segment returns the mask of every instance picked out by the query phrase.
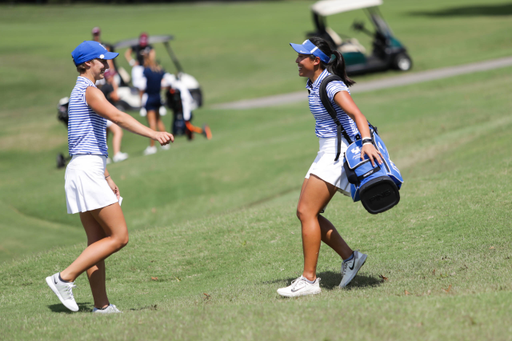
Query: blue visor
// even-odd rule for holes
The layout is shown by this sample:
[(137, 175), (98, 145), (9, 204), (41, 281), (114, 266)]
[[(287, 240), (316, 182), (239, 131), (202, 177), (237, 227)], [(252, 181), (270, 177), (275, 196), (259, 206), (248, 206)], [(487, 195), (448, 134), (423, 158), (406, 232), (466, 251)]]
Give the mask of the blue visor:
[(78, 45), (75, 49), (71, 54), (74, 62), (77, 66), (85, 62), (95, 59), (101, 59), (108, 60), (116, 58), (119, 54), (114, 52), (110, 52), (102, 45), (98, 42), (94, 41), (85, 41)]
[(297, 53), (302, 54), (309, 55), (313, 55), (320, 58), (321, 61), (325, 63), (329, 63), (330, 59), (325, 53), (321, 51), (318, 47), (308, 40), (304, 40), (303, 44), (296, 44), (290, 43), (290, 45)]

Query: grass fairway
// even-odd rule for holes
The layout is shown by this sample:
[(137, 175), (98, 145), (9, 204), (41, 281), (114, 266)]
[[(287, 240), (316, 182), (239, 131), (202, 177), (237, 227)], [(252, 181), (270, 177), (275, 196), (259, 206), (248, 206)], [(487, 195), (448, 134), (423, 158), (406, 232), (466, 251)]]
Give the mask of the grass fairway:
[[(173, 45), (186, 71), (197, 78), (204, 90), (206, 107), (211, 104), (304, 89), (304, 81), (296, 76), (295, 57), (287, 42), (300, 42), (312, 27), (308, 1), (283, 1), (218, 4), (193, 4), (130, 6), (2, 6), (0, 12), (0, 32), (3, 38), (0, 48), (0, 247), (0, 262), (82, 240), (83, 232), (77, 218), (65, 214), (63, 191), (63, 171), (54, 169), (56, 153), (66, 152), (66, 129), (55, 119), (57, 100), (69, 94), (77, 76), (68, 55), (79, 41), (90, 38), (91, 26), (101, 25), (104, 40), (112, 42), (136, 36), (144, 29), (151, 34), (175, 34)], [(300, 187), (290, 173), (291, 169), (301, 175), (310, 160), (301, 152), (315, 150), (309, 113), (298, 119), (294, 112), (283, 113), (277, 120), (275, 112), (220, 112), (201, 109), (195, 112), (195, 123), (209, 123), (215, 131), (215, 141), (188, 144), (182, 139), (175, 143), (173, 153), (157, 155), (148, 163), (141, 156), (146, 142), (140, 137), (125, 135), (122, 149), (132, 155), (127, 162), (109, 167), (123, 191), (125, 209), (132, 231), (208, 216), (242, 208)], [(510, 8), (505, 1), (496, 0), (483, 5), (477, 0), (459, 0), (420, 2), (389, 0), (380, 8), (397, 36), (409, 49), (414, 61), (416, 71), (512, 55)], [(345, 32), (354, 19), (364, 18), (361, 12), (330, 17), (328, 23), (340, 33)], [(166, 70), (175, 71), (161, 45), (155, 48)], [(295, 139), (293, 148), (280, 143), (283, 130), (292, 133)], [(280, 155), (270, 160), (257, 154), (267, 151), (274, 148)], [(387, 76), (395, 72), (357, 77), (358, 81)], [(404, 107), (400, 97), (393, 111), (417, 110)], [(302, 130), (291, 131), (290, 121), (300, 125)], [(244, 128), (262, 123), (260, 130)], [(130, 70), (121, 56), (118, 63)], [(395, 145), (410, 144), (403, 138)], [(171, 119), (168, 115), (164, 120), (168, 127)], [(363, 42), (365, 38), (356, 32), (356, 36)], [(258, 148), (249, 155), (247, 150)], [(248, 142), (252, 136), (257, 142)], [(145, 22), (143, 27), (135, 23)]]
[[(512, 270), (510, 176), (512, 158), (505, 151), (511, 141), (509, 130), (512, 124), (508, 84), (512, 81), (512, 68), (378, 92), (357, 95), (356, 100), (379, 128), (406, 180), (400, 205), (385, 214), (372, 216), (346, 198), (335, 197), (325, 215), (338, 225), (342, 234), (351, 245), (369, 254), (369, 260), (347, 291), (338, 289), (340, 260), (327, 248), (322, 248), (318, 271), (323, 291), (319, 296), (296, 299), (280, 299), (274, 291), (300, 274), (302, 263), (300, 229), (294, 213), (301, 178), (315, 152), (310, 115), (304, 105), (240, 112), (232, 124), (237, 126), (237, 148), (230, 148), (234, 130), (219, 128), (210, 150), (204, 153), (220, 163), (210, 170), (222, 181), (223, 177), (249, 184), (256, 178), (267, 181), (259, 196), (268, 189), (268, 200), (244, 209), (178, 223), (172, 222), (172, 204), (160, 213), (164, 218), (155, 218), (158, 227), (132, 233), (130, 245), (107, 261), (109, 296), (125, 313), (115, 316), (91, 316), (92, 303), (85, 275), (78, 278), (75, 296), (82, 311), (75, 314), (68, 313), (45, 285), (43, 277), (62, 268), (82, 250), (82, 245), (58, 249), (5, 264), (0, 268), (0, 323), (8, 340), (45, 339), (191, 340), (292, 340), (302, 337), (318, 340), (355, 339), (409, 340), (414, 339), (458, 340), (509, 339), (512, 299), (510, 278)], [(252, 196), (241, 189), (230, 189), (226, 181), (231, 201)], [(173, 158), (184, 157), (188, 151), (180, 148), (173, 151)], [(180, 166), (191, 172), (201, 165), (192, 163)], [(123, 166), (113, 172), (117, 176), (131, 167)], [(222, 117), (223, 113), (211, 112), (211, 117)], [(241, 168), (226, 175), (236, 164)], [(198, 150), (209, 145), (198, 143)]]
[[(55, 169), (54, 156), (66, 150), (66, 129), (56, 119), (56, 101), (70, 91), (75, 78), (68, 56), (76, 41), (88, 37), (91, 26), (101, 25), (105, 38), (114, 41), (138, 35), (141, 29), (132, 23), (150, 18), (148, 33), (176, 33), (176, 50), (186, 70), (199, 79), (207, 97), (207, 104), (303, 89), (287, 43), (301, 40), (310, 26), (309, 1), (220, 5), (132, 6), (1, 7), (0, 30), (4, 37), (0, 50), (0, 250), (0, 340), (295, 340), (301, 338), (316, 340), (512, 340), (512, 286), (511, 173), (512, 67), (353, 96), (358, 106), (378, 128), (405, 180), (400, 204), (387, 213), (373, 216), (346, 197), (336, 196), (326, 212), (352, 247), (369, 254), (369, 259), (348, 290), (338, 290), (340, 259), (326, 247), (322, 247), (318, 270), (323, 292), (319, 296), (294, 299), (280, 299), (275, 290), (300, 275), (302, 264), (300, 226), (294, 212), (302, 179), (317, 150), (312, 117), (306, 103), (243, 111), (221, 111), (204, 108), (195, 112), (195, 123), (209, 123), (215, 138), (189, 143), (179, 137), (170, 151), (143, 158), (146, 140), (126, 133), (122, 149), (130, 154), (129, 160), (108, 167), (120, 189), (131, 238), (127, 247), (107, 260), (107, 286), (112, 302), (124, 312), (115, 316), (92, 316), (92, 298), (85, 275), (78, 278), (74, 293), (81, 310), (69, 314), (46, 286), (43, 278), (67, 266), (84, 248), (84, 235), (77, 216), (65, 215), (63, 171)], [(388, 0), (382, 10), (397, 35), (411, 49), (416, 71), (509, 55), (512, 47), (507, 30), (512, 25), (505, 2), (451, 1), (416, 2)], [(472, 15), (475, 7), (485, 8), (486, 15)], [(205, 58), (205, 47), (214, 61)]]

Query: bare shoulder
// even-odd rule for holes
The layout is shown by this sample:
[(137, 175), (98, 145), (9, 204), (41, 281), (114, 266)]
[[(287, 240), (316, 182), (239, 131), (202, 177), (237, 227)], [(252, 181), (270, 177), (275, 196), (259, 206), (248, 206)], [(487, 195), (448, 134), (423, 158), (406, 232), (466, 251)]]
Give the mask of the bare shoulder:
[(86, 90), (86, 94), (87, 98), (91, 97), (92, 98), (97, 98), (95, 97), (100, 96), (104, 97), (103, 93), (101, 90), (94, 86), (88, 86)]
[(86, 93), (85, 95), (87, 104), (98, 114), (101, 116), (105, 116), (110, 110), (112, 106), (105, 97), (102, 91), (95, 87), (90, 87), (86, 88)]

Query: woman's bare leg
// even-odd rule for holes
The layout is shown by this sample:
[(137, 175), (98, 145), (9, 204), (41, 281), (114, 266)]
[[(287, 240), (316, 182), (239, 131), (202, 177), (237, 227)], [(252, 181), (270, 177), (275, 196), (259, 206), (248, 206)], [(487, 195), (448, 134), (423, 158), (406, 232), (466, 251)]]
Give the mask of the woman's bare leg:
[(123, 133), (123, 129), (114, 123), (112, 123), (110, 127), (106, 128), (111, 131), (113, 136), (112, 139), (112, 144), (114, 155), (113, 153), (114, 156), (120, 152)]
[[(94, 306), (97, 308), (105, 308), (109, 303), (106, 291), (105, 278), (105, 261), (102, 260), (97, 263), (87, 270), (87, 274), (94, 301)], [(80, 215), (81, 220), (86, 232), (88, 240), (88, 246), (106, 237), (107, 236), (101, 226), (88, 211)]]
[[(80, 274), (89, 269), (97, 265), (107, 257), (124, 247), (128, 242), (128, 231), (122, 210), (117, 202), (112, 205), (99, 209), (83, 213), (80, 213), (82, 220), (87, 226), (83, 225), (87, 234), (95, 236), (93, 239), (101, 234), (97, 231), (97, 224), (101, 227), (105, 234), (105, 237), (98, 240), (89, 245), (71, 265), (60, 273), (61, 278), (66, 281), (74, 281)], [(102, 268), (100, 263), (99, 268)]]
[(329, 202), (336, 192), (336, 187), (328, 183), (313, 175), (311, 175), (309, 179), (305, 179), (302, 187), (297, 210), (297, 216), (301, 222), (304, 258), (304, 267), (303, 276), (310, 280), (316, 280), (316, 270), (321, 241), (325, 242), (344, 258), (350, 256), (351, 250), (341, 237), (332, 224), (326, 219), (318, 214)]
[[(151, 129), (155, 131), (157, 130), (157, 115), (155, 111), (154, 110), (151, 110), (147, 111), (147, 116), (148, 124)], [(155, 145), (155, 141), (152, 139), (150, 139), (150, 146), (152, 147)]]
[(322, 237), (322, 241), (332, 248), (335, 252), (339, 254), (342, 259), (344, 260), (350, 257), (353, 251), (347, 244), (330, 221), (319, 214), (318, 219), (320, 225)]
[(166, 131), (165, 125), (164, 125), (160, 115), (157, 111), (156, 114), (157, 127), (159, 131), (164, 132)]

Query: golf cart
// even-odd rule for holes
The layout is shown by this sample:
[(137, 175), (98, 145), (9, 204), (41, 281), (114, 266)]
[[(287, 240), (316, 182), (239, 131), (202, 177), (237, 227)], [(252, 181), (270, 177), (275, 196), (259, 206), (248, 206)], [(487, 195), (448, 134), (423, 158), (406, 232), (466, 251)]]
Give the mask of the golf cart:
[[(312, 7), (313, 20), (317, 31), (308, 33), (308, 37), (319, 37), (324, 39), (330, 44), (332, 49), (337, 49), (344, 57), (346, 64), (347, 75), (353, 75), (394, 69), (404, 71), (410, 70), (412, 66), (412, 61), (405, 47), (397, 40), (389, 27), (384, 20), (377, 7), (383, 3), (382, 0), (323, 0), (315, 3)], [(357, 39), (344, 35), (340, 36), (326, 24), (326, 17), (331, 15), (350, 11), (362, 9), (367, 15), (375, 31), (373, 32), (367, 29), (362, 21), (355, 21), (352, 25), (352, 29), (366, 34), (373, 38), (371, 55), (367, 55), (365, 47), (361, 45)]]

